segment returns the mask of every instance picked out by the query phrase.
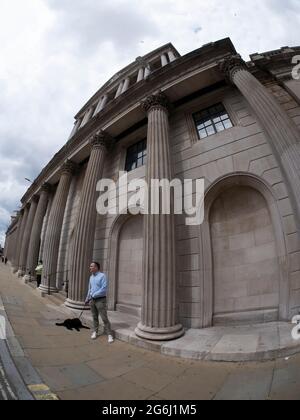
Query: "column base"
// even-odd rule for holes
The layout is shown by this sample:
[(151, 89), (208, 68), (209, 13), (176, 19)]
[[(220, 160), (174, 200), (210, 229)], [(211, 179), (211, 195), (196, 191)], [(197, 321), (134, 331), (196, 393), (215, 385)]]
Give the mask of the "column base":
[(19, 278), (24, 276), (25, 275), (25, 271), (21, 269), (19, 269), (17, 273), (17, 275)]
[(39, 290), (40, 290), (42, 294), (49, 294), (58, 293), (58, 291), (56, 287), (51, 286), (49, 287), (44, 285), (40, 285)]
[(14, 274), (18, 272), (18, 267), (13, 267), (13, 270), (12, 271)]
[(89, 305), (85, 305), (85, 302), (75, 301), (71, 299), (67, 299), (64, 305), (69, 308), (77, 310), (89, 309), (90, 308)]
[(176, 325), (172, 327), (162, 328), (147, 327), (140, 322), (135, 330), (135, 334), (140, 338), (147, 340), (156, 341), (169, 341), (180, 338), (185, 334), (184, 330), (181, 324)]
[(31, 281), (31, 275), (26, 274), (23, 278), (24, 283), (27, 284)]

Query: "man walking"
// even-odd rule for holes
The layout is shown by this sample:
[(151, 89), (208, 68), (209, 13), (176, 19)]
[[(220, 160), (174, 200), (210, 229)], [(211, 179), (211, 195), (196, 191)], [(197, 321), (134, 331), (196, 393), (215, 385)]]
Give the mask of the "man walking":
[(96, 262), (92, 262), (90, 266), (90, 270), (91, 274), (89, 282), (89, 287), (88, 294), (86, 300), (86, 304), (90, 303), (92, 315), (93, 315), (94, 330), (91, 337), (94, 341), (97, 338), (99, 326), (99, 315), (100, 315), (104, 324), (105, 333), (107, 334), (109, 343), (113, 343), (114, 339), (113, 339), (111, 327), (107, 314), (107, 302), (106, 298), (107, 294), (107, 279), (105, 274), (100, 271), (100, 264)]
[(38, 288), (40, 287), (41, 283), (42, 274), (43, 268), (43, 262), (41, 261), (39, 261), (38, 265), (35, 270), (36, 275), (37, 287)]

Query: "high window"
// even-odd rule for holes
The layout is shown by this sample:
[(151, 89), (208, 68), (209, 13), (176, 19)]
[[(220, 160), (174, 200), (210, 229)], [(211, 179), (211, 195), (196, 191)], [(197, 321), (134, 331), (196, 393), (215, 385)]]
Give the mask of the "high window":
[(131, 146), (127, 149), (126, 163), (125, 167), (125, 171), (129, 172), (142, 166), (146, 164), (147, 160), (147, 143), (146, 139), (143, 140)]
[(193, 117), (195, 122), (199, 137), (201, 139), (208, 137), (217, 133), (233, 127), (231, 120), (224, 106), (221, 103), (206, 109), (194, 114)]

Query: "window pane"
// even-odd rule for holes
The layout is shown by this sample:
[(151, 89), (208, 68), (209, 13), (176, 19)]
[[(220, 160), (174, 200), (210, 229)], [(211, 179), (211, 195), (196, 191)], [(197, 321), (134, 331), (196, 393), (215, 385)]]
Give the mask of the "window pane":
[(227, 129), (234, 127), (233, 126), (230, 120), (229, 119), (224, 121), (223, 120), (224, 127)]
[(129, 147), (127, 151), (125, 170), (129, 172), (144, 164), (145, 160), (145, 156), (147, 155), (147, 143), (146, 139), (145, 139)]
[(227, 112), (222, 103), (219, 103), (193, 115), (200, 139), (213, 135), (217, 132), (221, 132), (228, 128), (232, 128), (233, 125)]
[(200, 138), (203, 139), (201, 138), (206, 138), (207, 136), (206, 130), (204, 129), (202, 130), (200, 130), (199, 133)]
[(215, 125), (217, 132), (220, 132), (225, 130), (225, 129), (222, 123), (220, 122)]
[(215, 130), (213, 126), (212, 125), (206, 128), (206, 129), (208, 136), (215, 134)]

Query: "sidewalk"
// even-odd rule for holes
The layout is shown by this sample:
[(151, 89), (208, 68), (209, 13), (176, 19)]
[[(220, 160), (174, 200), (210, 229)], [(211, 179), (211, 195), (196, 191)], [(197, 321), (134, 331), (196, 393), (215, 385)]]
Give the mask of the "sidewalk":
[[(111, 400), (115, 399), (134, 400), (156, 400), (257, 399), (289, 399), (300, 400), (300, 355), (293, 356), (286, 360), (279, 360), (267, 362), (237, 363), (224, 363), (181, 359), (154, 352), (117, 340), (110, 346), (102, 335), (97, 341), (90, 341), (90, 331), (83, 329), (80, 333), (68, 331), (62, 327), (56, 327), (55, 322), (66, 319), (66, 311), (48, 300), (39, 296), (39, 292), (24, 284), (11, 273), (10, 267), (0, 264), (0, 292), (5, 310), (15, 335), (15, 340), (20, 343), (20, 352), (24, 354), (22, 363), (18, 362), (16, 355), (11, 354), (29, 390), (34, 393), (35, 398), (55, 399), (55, 393), (59, 399), (82, 399)], [(120, 334), (126, 330), (131, 331), (131, 327), (127, 322), (120, 326), (113, 318), (113, 326)]]

